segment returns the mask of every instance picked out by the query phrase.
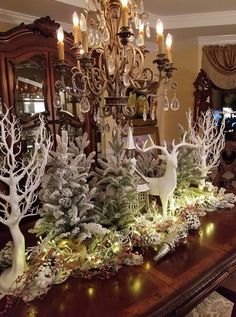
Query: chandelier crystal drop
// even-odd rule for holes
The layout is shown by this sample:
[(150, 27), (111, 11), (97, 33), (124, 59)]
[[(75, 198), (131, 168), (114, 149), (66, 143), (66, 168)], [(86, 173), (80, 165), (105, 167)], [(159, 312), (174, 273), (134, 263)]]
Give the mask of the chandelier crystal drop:
[[(151, 28), (148, 19), (148, 15), (144, 10), (143, 0), (139, 1), (139, 7), (135, 0), (92, 0), (95, 10), (90, 10), (91, 6), (88, 0), (84, 10), (79, 15), (75, 12), (73, 16), (73, 27), (74, 43), (72, 48), (78, 65), (71, 69), (71, 88), (65, 84), (64, 75), (71, 67), (64, 62), (64, 40), (62, 27), (58, 31), (58, 44), (59, 60), (57, 65), (61, 74), (61, 79), (56, 82), (57, 93), (56, 102), (58, 107), (61, 91), (77, 98), (80, 105), (80, 112), (85, 113), (91, 110), (95, 112), (94, 118), (112, 116), (119, 125), (123, 120), (132, 118), (136, 112), (135, 104), (128, 104), (128, 96), (130, 92), (144, 95), (152, 101), (151, 110), (149, 115), (145, 109), (143, 116), (144, 120), (149, 116), (155, 119), (155, 111), (160, 86), (176, 88), (176, 84), (172, 80), (172, 74), (174, 69), (171, 57), (172, 36), (168, 35), (166, 47), (164, 42), (163, 25), (159, 18), (156, 25), (157, 35), (157, 56), (153, 62), (156, 66), (156, 72), (144, 65), (145, 55), (147, 51), (145, 47), (145, 37), (150, 38), (151, 34)], [(176, 95), (170, 107), (175, 110), (179, 105)], [(164, 108), (169, 108), (169, 102), (165, 93), (164, 102)]]
[(178, 100), (175, 94), (174, 97), (171, 103), (171, 110), (177, 111), (178, 110), (179, 110), (180, 105)]

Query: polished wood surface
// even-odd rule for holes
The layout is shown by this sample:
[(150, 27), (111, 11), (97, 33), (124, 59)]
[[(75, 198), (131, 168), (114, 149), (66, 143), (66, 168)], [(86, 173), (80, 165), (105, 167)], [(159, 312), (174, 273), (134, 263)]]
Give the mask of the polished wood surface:
[(19, 303), (12, 308), (8, 316), (26, 317), (29, 311), (29, 316), (46, 317), (106, 317), (151, 316), (183, 316), (215, 289), (236, 269), (236, 208), (229, 211), (219, 211), (209, 214), (203, 218), (200, 230), (189, 235), (187, 244), (178, 248), (171, 254), (158, 263), (152, 261), (153, 254), (146, 254), (144, 264), (140, 267), (124, 267), (115, 275), (107, 280), (94, 279), (86, 280), (71, 278), (61, 285), (55, 285), (44, 298), (33, 301), (28, 308), (24, 303)]

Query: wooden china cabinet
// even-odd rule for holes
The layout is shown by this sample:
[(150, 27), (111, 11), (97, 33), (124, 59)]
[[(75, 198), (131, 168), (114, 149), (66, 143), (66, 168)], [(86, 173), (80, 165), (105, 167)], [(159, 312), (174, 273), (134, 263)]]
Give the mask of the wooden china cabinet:
[[(23, 152), (31, 152), (34, 130), (38, 123), (39, 114), (42, 113), (46, 119), (48, 131), (53, 137), (55, 142), (55, 135), (60, 134), (62, 129), (66, 129), (71, 137), (75, 137), (85, 131), (87, 132), (91, 141), (89, 151), (95, 149), (95, 127), (92, 126), (92, 121), (89, 114), (85, 114), (83, 122), (78, 118), (79, 106), (77, 99), (64, 94), (64, 100), (63, 107), (58, 108), (55, 101), (55, 84), (56, 80), (60, 79), (61, 73), (57, 67), (57, 45), (56, 34), (59, 24), (47, 17), (38, 19), (31, 24), (26, 25), (22, 23), (18, 26), (6, 32), (0, 34), (0, 100), (1, 112), (5, 112), (5, 107), (8, 107), (19, 119), (23, 129), (22, 146)], [(65, 33), (65, 62), (71, 66), (75, 66), (75, 59), (70, 48), (73, 43), (72, 35)], [(64, 75), (66, 85), (70, 85), (70, 68)]]

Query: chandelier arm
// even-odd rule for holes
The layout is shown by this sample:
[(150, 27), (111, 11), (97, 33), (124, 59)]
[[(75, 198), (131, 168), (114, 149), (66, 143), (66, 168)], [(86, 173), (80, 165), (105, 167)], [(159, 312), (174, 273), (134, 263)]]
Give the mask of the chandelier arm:
[(175, 81), (170, 81), (171, 88), (175, 90), (176, 90), (178, 85), (177, 84)]
[[(110, 33), (110, 47), (114, 47), (114, 45), (118, 44), (118, 47), (119, 51), (122, 47), (122, 46), (118, 38), (119, 27), (121, 24), (122, 14), (121, 16), (122, 6), (120, 2), (121, 1), (117, 1), (114, 8), (112, 3), (107, 7), (107, 11), (105, 11), (105, 7), (103, 5), (103, 12), (105, 12), (106, 27), (107, 27)], [(120, 12), (120, 14), (117, 13)]]
[(127, 61), (128, 63), (127, 52), (127, 48), (128, 47), (124, 46), (121, 53), (120, 59), (121, 63), (120, 68), (119, 75), (122, 75), (125, 71), (125, 66)]
[[(99, 73), (99, 69), (97, 68), (93, 68), (91, 72), (91, 76), (86, 75), (86, 79), (89, 90), (94, 96), (98, 96), (102, 94), (105, 90), (107, 85), (107, 79), (103, 78), (104, 80), (103, 84), (101, 87), (101, 82), (96, 79), (97, 76), (96, 73)], [(101, 77), (100, 78), (101, 80)]]
[[(55, 88), (59, 90), (60, 91), (61, 91), (65, 92), (71, 96), (79, 98), (78, 97), (78, 93), (76, 92), (71, 91), (69, 87), (68, 89), (65, 84), (61, 81), (59, 80), (55, 82)], [(81, 92), (80, 92), (81, 94), (83, 93)]]
[[(144, 57), (140, 49), (131, 45), (129, 45), (129, 47), (132, 51), (132, 60), (130, 68), (130, 72), (131, 77), (135, 77), (138, 79), (140, 78), (143, 72), (144, 62)], [(137, 67), (135, 67), (135, 64), (137, 64)], [(135, 74), (135, 70), (137, 71)], [(136, 57), (139, 56), (139, 58)]]
[[(102, 69), (103, 64), (104, 66), (104, 69), (106, 78), (109, 78), (109, 83), (110, 81), (112, 85), (112, 81), (111, 76), (109, 72), (109, 65), (108, 67), (109, 59), (109, 55), (106, 59), (105, 51), (103, 51), (100, 61), (100, 65), (99, 63), (100, 67), (98, 68)], [(102, 62), (103, 59), (103, 63)]]
[(55, 83), (55, 88), (61, 91), (65, 89), (66, 88), (64, 80), (64, 75), (61, 80), (57, 80)]
[(104, 49), (102, 49), (102, 51), (99, 56), (98, 61), (98, 69), (103, 70), (103, 73), (101, 70), (101, 72), (103, 75), (104, 81), (106, 78), (107, 82), (111, 82), (111, 86), (112, 85), (112, 81), (110, 79), (111, 75), (110, 77), (107, 61), (107, 59), (106, 58)]
[[(134, 79), (131, 78), (130, 81), (131, 87), (137, 92), (143, 94), (148, 94), (154, 91), (159, 88), (160, 84), (160, 80), (156, 81), (154, 80), (155, 74), (148, 68), (147, 68), (142, 71), (144, 72), (148, 70), (150, 70), (150, 74), (151, 74), (147, 82), (147, 78), (141, 80), (141, 78), (132, 80)], [(142, 83), (145, 85), (141, 86), (141, 84)]]
[(111, 93), (112, 93), (114, 89), (113, 90), (113, 85), (111, 81), (109, 79), (107, 82), (107, 87), (106, 88), (108, 92), (109, 95), (111, 95)]
[[(111, 47), (114, 45), (115, 41), (115, 39), (118, 27), (117, 28), (116, 22), (115, 24), (116, 19), (112, 19), (109, 13), (109, 9), (108, 9), (105, 15), (106, 24), (106, 28), (107, 27), (110, 34), (110, 43), (108, 43), (112, 46)], [(114, 24), (113, 22), (114, 20)]]
[(108, 106), (103, 106), (102, 108), (101, 106), (99, 113), (101, 118), (105, 118), (111, 116), (112, 114), (112, 108)]
[(123, 106), (121, 109), (123, 116), (127, 118), (128, 116), (128, 118), (133, 117), (136, 112), (136, 107), (134, 106), (126, 105), (128, 106)]
[[(78, 93), (84, 95), (86, 94), (89, 98), (96, 97), (100, 95), (104, 92), (106, 88), (107, 80), (105, 76), (100, 76), (100, 79), (97, 75), (101, 73), (100, 72), (99, 68), (95, 67), (91, 68), (87, 67), (84, 68), (84, 71), (76, 67), (72, 67), (72, 84), (78, 95)], [(77, 77), (80, 81), (79, 83), (80, 85), (79, 87), (77, 84)], [(101, 78), (103, 83), (101, 86)]]
[[(71, 79), (73, 88), (74, 88), (77, 93), (77, 97), (78, 97), (78, 93), (84, 95), (86, 93), (87, 79), (86, 75), (79, 71), (72, 73), (72, 77)], [(79, 85), (84, 88), (80, 88), (77, 84), (77, 76), (79, 79)]]

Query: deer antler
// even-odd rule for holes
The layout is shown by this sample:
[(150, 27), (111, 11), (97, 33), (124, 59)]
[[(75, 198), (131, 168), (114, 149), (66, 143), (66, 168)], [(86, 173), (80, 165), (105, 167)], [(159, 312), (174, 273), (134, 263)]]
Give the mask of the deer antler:
[(202, 143), (202, 140), (199, 139), (199, 144), (197, 144), (189, 143), (185, 141), (186, 139), (187, 131), (186, 131), (183, 136), (182, 141), (182, 142), (176, 145), (175, 144), (175, 140), (172, 141), (172, 147), (173, 145), (172, 153), (176, 152), (180, 147), (186, 146), (192, 148), (197, 148), (201, 147)]
[[(136, 143), (137, 148), (143, 152), (146, 152), (152, 150), (158, 149), (162, 151), (166, 155), (170, 154), (169, 153), (167, 149), (167, 146), (165, 140), (164, 142), (164, 146), (162, 146), (156, 145), (150, 135), (148, 135), (148, 139), (144, 142), (143, 146), (141, 149)], [(151, 144), (151, 146), (147, 147), (147, 144), (149, 140)]]

